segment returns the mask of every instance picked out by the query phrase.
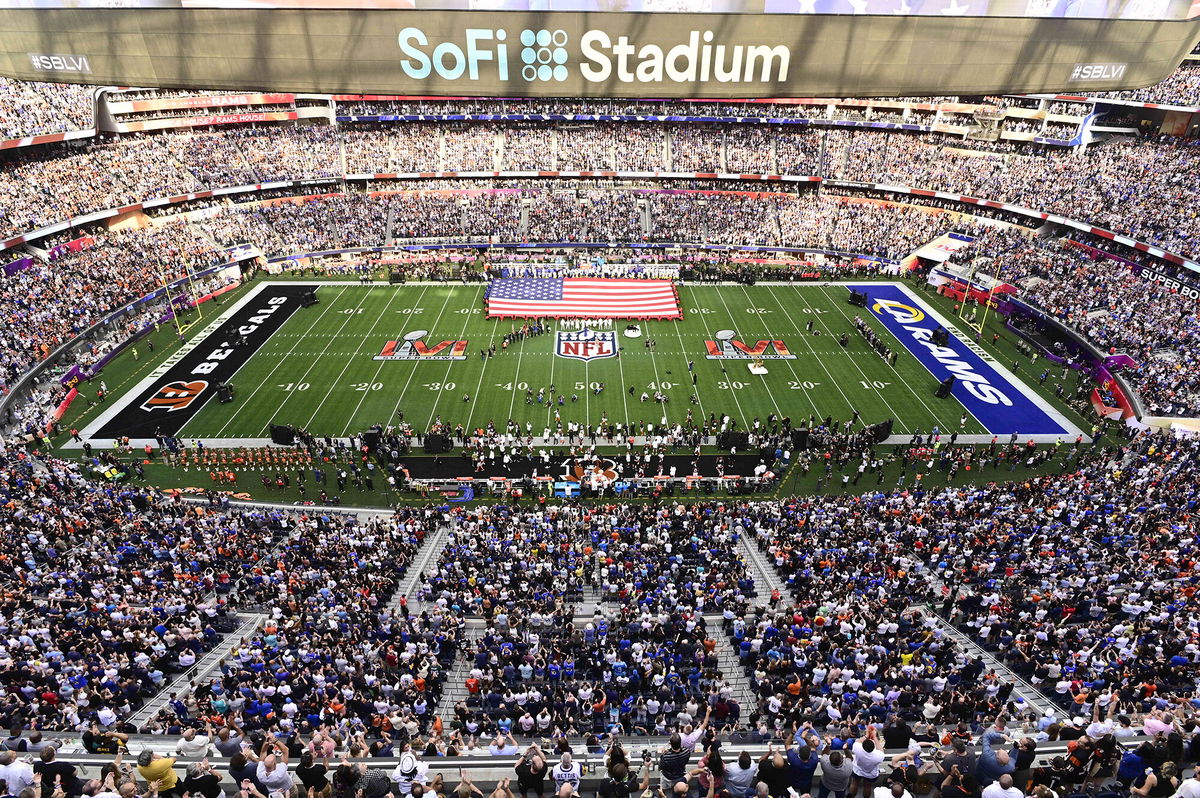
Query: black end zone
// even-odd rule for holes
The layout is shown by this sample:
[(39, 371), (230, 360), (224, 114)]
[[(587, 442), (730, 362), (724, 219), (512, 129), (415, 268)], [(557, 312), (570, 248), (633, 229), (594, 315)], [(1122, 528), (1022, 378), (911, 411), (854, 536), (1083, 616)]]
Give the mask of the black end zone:
[(235, 372), (250, 359), (302, 304), (304, 297), (311, 295), (314, 290), (310, 285), (270, 285), (263, 289), (217, 329), (156, 379), (150, 387), (130, 397), (122, 409), (91, 435), (97, 438), (152, 438), (159, 429), (163, 434), (174, 435), (213, 397), (218, 395), (218, 385), (230, 383)]

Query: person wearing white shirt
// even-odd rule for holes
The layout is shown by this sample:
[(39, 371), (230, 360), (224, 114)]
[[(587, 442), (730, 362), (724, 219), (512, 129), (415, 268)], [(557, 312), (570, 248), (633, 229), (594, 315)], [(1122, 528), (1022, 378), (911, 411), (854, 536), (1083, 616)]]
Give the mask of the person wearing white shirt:
[(1200, 767), (1194, 773), (1192, 778), (1182, 781), (1174, 798), (1200, 798)]
[(29, 763), (19, 760), (15, 752), (11, 751), (0, 752), (0, 781), (7, 785), (5, 795), (18, 795), (26, 788), (32, 786), (34, 779), (34, 775), (32, 767)]
[(1014, 786), (1013, 779), (1011, 774), (1006, 773), (1001, 775), (998, 780), (988, 785), (982, 792), (982, 798), (1024, 798), (1024, 792)]
[(712, 707), (708, 706), (706, 712), (705, 717), (699, 727), (693, 729), (691, 725), (684, 725), (684, 732), (681, 736), (682, 747), (686, 750), (693, 750), (696, 744), (702, 737), (711, 717)]
[(561, 756), (560, 763), (554, 767), (551, 774), (555, 782), (558, 793), (562, 793), (564, 785), (570, 785), (572, 791), (577, 792), (581, 781), (581, 768), (579, 764), (572, 761), (572, 753), (564, 752)]
[(199, 757), (207, 754), (210, 741), (210, 736), (198, 734), (195, 729), (189, 728), (184, 731), (177, 745), (177, 753), (182, 756), (189, 757)]
[(860, 788), (864, 797), (870, 795), (875, 781), (879, 776), (880, 765), (886, 757), (873, 736), (855, 742), (852, 750), (853, 756), (852, 778), (849, 794), (850, 798), (855, 798), (859, 793)]

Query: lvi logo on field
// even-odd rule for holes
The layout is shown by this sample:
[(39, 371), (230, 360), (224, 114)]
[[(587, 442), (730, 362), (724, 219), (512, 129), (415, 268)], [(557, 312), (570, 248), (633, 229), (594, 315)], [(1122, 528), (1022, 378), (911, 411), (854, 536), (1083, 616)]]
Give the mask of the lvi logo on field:
[(736, 332), (731, 330), (720, 330), (713, 336), (718, 340), (705, 340), (706, 358), (711, 360), (726, 359), (745, 360), (752, 359), (772, 360), (787, 359), (796, 359), (782, 340), (760, 340), (750, 346), (736, 339)]
[(422, 339), (429, 333), (425, 330), (417, 330), (405, 334), (402, 341), (387, 341), (381, 352), (372, 359), (377, 360), (414, 360), (461, 361), (466, 359), (468, 340), (445, 340), (429, 348)]

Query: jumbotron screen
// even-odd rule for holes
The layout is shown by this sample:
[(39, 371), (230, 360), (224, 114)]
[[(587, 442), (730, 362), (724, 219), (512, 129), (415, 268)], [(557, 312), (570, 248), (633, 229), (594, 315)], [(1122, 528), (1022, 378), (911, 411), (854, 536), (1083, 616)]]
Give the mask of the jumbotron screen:
[(1003, 93), (1072, 93), (1151, 86), (1171, 72), (1200, 36), (1200, 0), (0, 0), (0, 74), (16, 78), (119, 85), (348, 94), (496, 97), (608, 97), (670, 99), (975, 95)]
[(635, 12), (648, 13), (943, 16), (1157, 20), (1182, 20), (1200, 16), (1200, 0), (0, 0), (0, 8), (215, 8), (238, 9), (386, 9), (559, 12)]

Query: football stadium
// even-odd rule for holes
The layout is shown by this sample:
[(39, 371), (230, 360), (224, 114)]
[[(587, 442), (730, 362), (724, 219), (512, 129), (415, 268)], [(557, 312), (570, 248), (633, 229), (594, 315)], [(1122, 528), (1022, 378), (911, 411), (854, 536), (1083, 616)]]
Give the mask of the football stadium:
[(0, 583), (0, 793), (19, 798), (1200, 798), (1200, 2), (1177, 0), (0, 0)]

